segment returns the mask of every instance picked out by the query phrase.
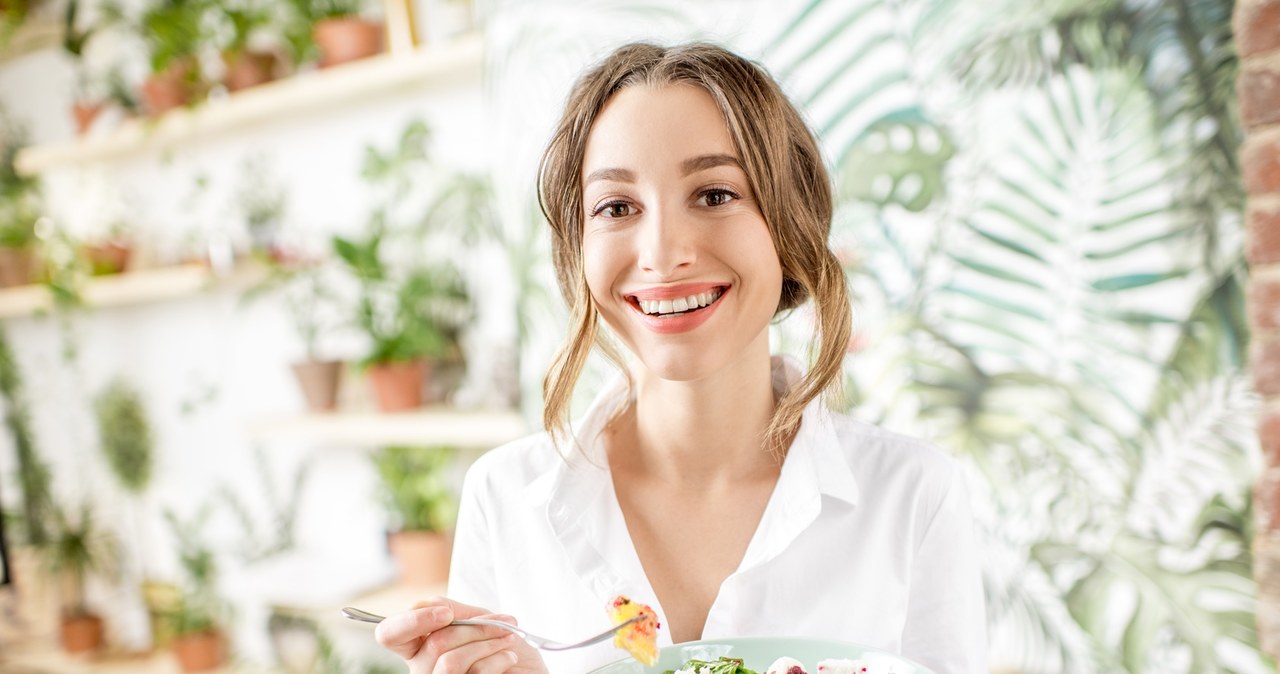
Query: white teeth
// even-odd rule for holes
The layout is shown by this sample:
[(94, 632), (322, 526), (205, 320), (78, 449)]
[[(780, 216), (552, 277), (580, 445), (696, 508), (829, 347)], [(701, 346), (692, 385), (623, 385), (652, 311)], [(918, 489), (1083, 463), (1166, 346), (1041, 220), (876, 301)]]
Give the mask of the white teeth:
[(669, 314), (682, 312), (707, 306), (717, 300), (723, 291), (717, 289), (711, 291), (672, 300), (637, 300), (643, 313), (652, 315), (657, 314)]

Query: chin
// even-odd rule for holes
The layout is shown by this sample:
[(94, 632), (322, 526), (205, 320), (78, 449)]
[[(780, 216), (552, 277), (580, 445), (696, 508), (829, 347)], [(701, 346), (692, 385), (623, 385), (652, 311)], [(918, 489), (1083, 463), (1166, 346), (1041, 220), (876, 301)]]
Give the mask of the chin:
[(680, 382), (690, 382), (699, 380), (708, 376), (724, 364), (717, 362), (710, 362), (705, 354), (663, 354), (661, 355), (641, 355), (637, 359), (648, 375), (667, 381)]

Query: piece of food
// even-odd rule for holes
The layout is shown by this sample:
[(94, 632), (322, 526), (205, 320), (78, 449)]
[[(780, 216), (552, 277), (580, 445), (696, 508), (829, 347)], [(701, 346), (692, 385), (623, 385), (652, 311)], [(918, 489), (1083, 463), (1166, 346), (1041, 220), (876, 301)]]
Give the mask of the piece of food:
[(766, 671), (766, 674), (808, 674), (801, 662), (793, 658), (784, 656), (779, 658), (772, 663)]
[(609, 619), (615, 625), (625, 622), (639, 615), (639, 620), (615, 632), (614, 644), (629, 653), (644, 665), (653, 665), (658, 661), (657, 631), (660, 627), (656, 614), (649, 606), (633, 602), (627, 597), (621, 595), (612, 600), (608, 608)]
[(835, 659), (830, 659), (819, 662), (817, 670), (819, 674), (869, 674), (870, 670), (867, 664), (861, 660)]
[(688, 660), (677, 670), (670, 670), (664, 674), (757, 674), (746, 668), (742, 659), (731, 658), (722, 656), (715, 661)]

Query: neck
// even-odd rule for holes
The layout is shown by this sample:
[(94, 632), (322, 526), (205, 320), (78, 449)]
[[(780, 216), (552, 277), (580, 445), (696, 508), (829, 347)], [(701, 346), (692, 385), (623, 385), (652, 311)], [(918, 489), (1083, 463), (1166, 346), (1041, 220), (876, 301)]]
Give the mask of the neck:
[(776, 477), (779, 467), (776, 459), (764, 448), (763, 437), (775, 409), (767, 335), (739, 361), (706, 378), (693, 381), (665, 381), (640, 368), (634, 373), (636, 401), (611, 430), (614, 446), (620, 450), (609, 458), (612, 465), (642, 479), (650, 478), (668, 485), (712, 486), (737, 483), (744, 479)]

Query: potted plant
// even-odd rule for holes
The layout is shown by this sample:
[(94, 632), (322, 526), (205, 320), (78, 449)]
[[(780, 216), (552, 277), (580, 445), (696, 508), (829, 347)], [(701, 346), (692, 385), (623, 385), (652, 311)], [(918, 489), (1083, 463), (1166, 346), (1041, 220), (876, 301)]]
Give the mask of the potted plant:
[(281, 62), (275, 51), (260, 48), (251, 44), (252, 38), (271, 25), (274, 17), (269, 5), (259, 0), (242, 0), (235, 2), (229, 0), (223, 3), (221, 11), (216, 14), (221, 19), (220, 36), (221, 57), (226, 69), (223, 81), (229, 91), (234, 92), (275, 80)]
[(121, 378), (109, 384), (95, 401), (94, 407), (97, 419), (100, 445), (108, 466), (120, 487), (129, 495), (132, 508), (133, 534), (130, 538), (136, 543), (136, 556), (131, 565), (133, 582), (137, 583), (150, 620), (152, 645), (159, 647), (169, 644), (171, 636), (162, 616), (173, 609), (179, 596), (174, 586), (145, 576), (144, 560), (148, 559), (147, 531), (139, 504), (149, 487), (154, 465), (154, 444), (149, 420), (142, 399), (136, 390)]
[(366, 367), (380, 410), (394, 412), (421, 406), (433, 362), (457, 357), (461, 327), (470, 316), (469, 297), (455, 268), (448, 262), (422, 263), (408, 269), (397, 269), (382, 260), (382, 245), (387, 235), (379, 220), (366, 240), (333, 237), (334, 251), (355, 277), (361, 289), (354, 322), (371, 340), (370, 354), (361, 363)]
[(294, 327), (303, 346), (303, 358), (292, 363), (291, 368), (309, 410), (313, 412), (330, 412), (336, 409), (344, 361), (323, 356), (320, 346), (320, 337), (338, 324), (337, 307), (338, 299), (331, 282), (332, 265), (322, 261), (308, 260), (290, 261), (286, 264), (268, 259), (268, 276), (245, 293), (245, 300), (253, 300), (271, 291), (280, 291)]
[(197, 101), (206, 92), (198, 53), (208, 41), (209, 28), (206, 24), (214, 7), (213, 0), (152, 0), (137, 19), (131, 19), (121, 5), (116, 2), (109, 2), (102, 7), (105, 24), (126, 26), (142, 39), (149, 56), (150, 75), (143, 85), (142, 94), (149, 114), (158, 115), (175, 108)]
[(309, 409), (318, 412), (330, 412), (336, 410), (344, 362), (337, 359), (323, 357), (318, 346), (320, 337), (332, 322), (329, 310), (336, 297), (325, 278), (326, 265), (313, 264), (297, 268), (286, 292), (285, 300), (294, 325), (304, 345), (304, 358), (293, 363), (291, 368)]
[(123, 224), (117, 222), (109, 230), (106, 235), (98, 239), (86, 242), (81, 249), (88, 265), (91, 276), (103, 276), (119, 274), (127, 271), (132, 254), (132, 247)]
[[(431, 169), (428, 150), (430, 131), (424, 122), (415, 119), (404, 128), (397, 144), (387, 152), (368, 147), (361, 175), (382, 191), (381, 204), (372, 215), (369, 234), (363, 239), (333, 238), (334, 251), (357, 282), (359, 292), (354, 323), (369, 336), (372, 347), (364, 362), (380, 406), (386, 412), (421, 406), (428, 382), (435, 381), (432, 372), (445, 363), (461, 363), (460, 335), (471, 314), (469, 295), (451, 258), (423, 256), (431, 250), (432, 230), (421, 221), (403, 222), (413, 209), (414, 186), (434, 177), (423, 172)], [(434, 220), (435, 207), (428, 209), (426, 220)], [(387, 224), (394, 219), (402, 223), (394, 229)]]
[(56, 599), (51, 596), (52, 583), (48, 581), (47, 566), (42, 558), (42, 552), (53, 538), (54, 509), (49, 468), (39, 455), (35, 442), (20, 370), (4, 330), (0, 328), (0, 396), (4, 409), (4, 423), (10, 435), (10, 444), (14, 449), (19, 496), (12, 540), (15, 544), (10, 550), (10, 575), (14, 580), (19, 621), (40, 632), (52, 632), (57, 624)]
[(95, 95), (93, 77), (89, 74), (84, 61), (84, 51), (90, 39), (96, 31), (96, 27), (81, 29), (78, 21), (80, 5), (80, 0), (69, 0), (64, 12), (62, 44), (63, 49), (74, 61), (77, 82), (75, 99), (72, 105), (72, 112), (78, 134), (84, 135), (107, 104), (107, 96)]
[(64, 512), (55, 509), (53, 537), (43, 549), (49, 569), (61, 583), (63, 594), (60, 634), (63, 647), (69, 653), (79, 653), (97, 650), (103, 645), (103, 619), (87, 607), (85, 592), (88, 575), (113, 569), (114, 552), (112, 540), (97, 529), (93, 517), (93, 510), (85, 503), (76, 519), (72, 520)]
[(290, 0), (292, 15), (286, 35), (298, 62), (309, 59), (313, 44), (319, 51), (318, 67), (324, 68), (379, 54), (383, 49), (384, 24), (361, 17), (366, 0)]
[(266, 258), (269, 263), (285, 264), (289, 253), (282, 248), (281, 233), (287, 201), (285, 190), (273, 177), (263, 157), (254, 157), (244, 163), (236, 193), (236, 206), (242, 213), (250, 237), (251, 255)]
[(35, 179), (18, 174), (14, 164), (17, 153), (25, 146), (25, 129), (0, 113), (0, 287), (30, 284), (38, 275), (40, 261), (36, 253), (36, 224), (40, 217), (38, 185)]
[(172, 611), (167, 616), (173, 636), (171, 648), (183, 672), (198, 672), (219, 668), (226, 660), (225, 637), (221, 627), (227, 608), (217, 592), (216, 559), (211, 549), (202, 539), (203, 529), (212, 510), (205, 506), (191, 521), (181, 521), (173, 511), (166, 511), (165, 516), (177, 544), (179, 560), (185, 576), (180, 597)]
[(451, 548), (451, 533), (456, 516), (456, 499), (449, 486), (446, 472), (456, 452), (450, 447), (437, 447), (390, 446), (380, 450), (372, 456), (380, 480), (392, 523), (388, 537), (389, 550), (399, 566), (401, 582), (414, 587), (431, 587), (441, 585), (447, 581)]

